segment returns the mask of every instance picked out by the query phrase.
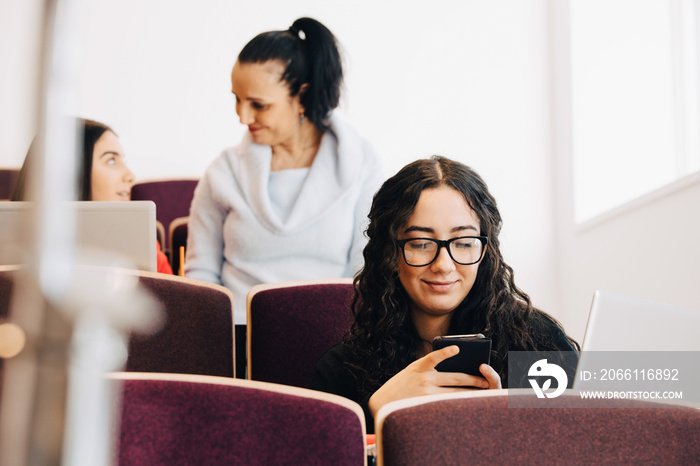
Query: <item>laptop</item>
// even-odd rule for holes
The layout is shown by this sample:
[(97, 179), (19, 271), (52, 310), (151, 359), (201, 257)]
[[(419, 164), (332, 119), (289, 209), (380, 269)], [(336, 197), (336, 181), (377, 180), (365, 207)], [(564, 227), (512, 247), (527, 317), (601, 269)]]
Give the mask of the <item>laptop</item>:
[[(651, 368), (656, 375), (679, 370), (685, 389), (685, 397), (696, 402), (700, 401), (700, 374), (697, 370), (700, 354), (700, 312), (669, 305), (599, 290), (594, 294), (583, 342), (574, 385), (574, 389), (616, 389), (624, 381), (618, 377), (623, 376), (625, 382), (632, 383), (634, 387), (646, 387), (650, 381), (639, 379), (640, 375), (648, 375)], [(677, 386), (666, 382), (665, 390)]]
[(589, 351), (700, 351), (700, 311), (689, 310), (674, 306), (598, 290), (594, 294), (582, 346), (582, 352)]
[[(107, 202), (99, 201), (77, 201), (69, 203), (76, 209), (77, 264), (110, 265), (133, 268), (146, 271), (157, 271), (156, 214), (156, 205), (151, 201)], [(31, 221), (31, 202), (8, 202), (0, 202), (0, 265), (13, 265), (25, 263), (27, 255), (25, 249), (22, 227)]]

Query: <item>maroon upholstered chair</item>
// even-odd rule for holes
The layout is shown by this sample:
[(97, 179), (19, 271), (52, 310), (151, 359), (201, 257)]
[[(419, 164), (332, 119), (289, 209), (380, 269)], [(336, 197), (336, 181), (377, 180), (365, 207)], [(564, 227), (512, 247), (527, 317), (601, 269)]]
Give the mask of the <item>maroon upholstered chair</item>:
[[(188, 216), (191, 203), (198, 180), (199, 179), (174, 179), (170, 180), (159, 180), (140, 182), (133, 185), (131, 192), (131, 200), (152, 200), (156, 205), (156, 212), (157, 220), (163, 224), (166, 233), (169, 231), (169, 225), (173, 219), (180, 217)], [(163, 244), (164, 250), (170, 250), (170, 245), (166, 236), (166, 244)]]
[(138, 274), (140, 284), (154, 295), (162, 303), (165, 314), (165, 323), (160, 331), (151, 335), (134, 334), (130, 337), (126, 370), (132, 372), (158, 372), (196, 374), (227, 377), (233, 377), (235, 362), (232, 295), (229, 290), (221, 286), (176, 276), (140, 271), (128, 271), (123, 272)]
[(116, 449), (117, 465), (171, 465), (175, 464), (210, 465), (294, 465), (307, 464), (330, 465), (366, 465), (364, 418), (360, 406), (345, 398), (305, 389), (239, 379), (173, 374), (114, 373), (109, 376), (123, 384), (121, 414), (118, 423), (120, 430)]
[(159, 243), (161, 251), (166, 252), (165, 248), (166, 240), (165, 230), (163, 225), (160, 221), (156, 221), (156, 234), (157, 240)]
[(0, 266), (0, 320), (6, 318), (9, 314), (9, 307), (13, 289), (14, 287), (14, 281), (13, 276), (19, 268), (19, 266)]
[[(232, 296), (229, 290), (223, 287), (182, 277), (143, 271), (113, 268), (114, 273), (138, 277), (139, 284), (162, 304), (164, 319), (161, 329), (152, 334), (135, 333), (130, 335), (126, 371), (196, 374), (226, 377), (233, 377), (235, 366), (235, 338), (233, 328), (233, 313)], [(1, 266), (0, 271), (0, 320), (7, 314), (12, 293), (14, 276), (19, 267)]]
[(171, 221), (169, 229), (169, 243), (171, 248), (170, 253), (171, 266), (174, 274), (179, 274), (180, 265), (180, 247), (186, 248), (187, 244), (188, 228), (189, 217), (179, 217)]
[(316, 362), (330, 348), (341, 341), (350, 328), (352, 322), (351, 303), (353, 292), (352, 279), (297, 281), (258, 285), (252, 288), (247, 297), (247, 379), (256, 380), (309, 388)]
[[(0, 266), (0, 325), (9, 317), (9, 310), (14, 284), (13, 275), (19, 266)], [(0, 357), (0, 393), (1, 395), (3, 382), (4, 368), (3, 358)]]
[[(556, 408), (522, 408), (508, 407), (508, 390), (485, 391), (467, 391), (456, 394), (418, 397), (390, 403), (380, 409), (375, 421), (378, 465), (432, 464), (452, 465), (472, 463), (485, 464), (700, 464), (700, 410), (689, 407), (661, 405), (645, 401), (623, 400), (586, 400), (573, 390), (545, 402), (555, 404)], [(586, 408), (592, 402), (604, 407)]]
[(17, 178), (20, 170), (17, 168), (0, 168), (0, 200), (11, 199), (14, 189)]

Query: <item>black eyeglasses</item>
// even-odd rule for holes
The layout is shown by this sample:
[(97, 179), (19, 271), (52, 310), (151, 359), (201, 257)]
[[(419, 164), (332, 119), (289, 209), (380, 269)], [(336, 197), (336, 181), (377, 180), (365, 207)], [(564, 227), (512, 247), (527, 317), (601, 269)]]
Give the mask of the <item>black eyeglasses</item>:
[(483, 255), (488, 238), (484, 236), (464, 236), (448, 239), (450, 240), (439, 240), (431, 238), (414, 238), (397, 240), (397, 244), (401, 247), (404, 259), (407, 265), (415, 267), (427, 266), (433, 262), (437, 258), (442, 247), (446, 248), (452, 260), (456, 263), (462, 265), (469, 265), (474, 264), (480, 261)]

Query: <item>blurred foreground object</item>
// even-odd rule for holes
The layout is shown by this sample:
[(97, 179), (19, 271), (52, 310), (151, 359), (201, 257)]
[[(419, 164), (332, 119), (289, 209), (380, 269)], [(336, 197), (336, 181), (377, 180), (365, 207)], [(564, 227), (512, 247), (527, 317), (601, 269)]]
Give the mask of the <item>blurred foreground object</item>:
[(20, 350), (14, 357), (3, 361), (2, 392), (0, 411), (0, 465), (110, 464), (111, 456), (110, 436), (112, 400), (101, 374), (123, 364), (126, 354), (123, 331), (137, 325), (142, 318), (148, 319), (152, 301), (137, 288), (110, 275), (109, 271), (77, 273), (75, 265), (75, 213), (64, 201), (75, 200), (71, 187), (76, 176), (75, 157), (77, 130), (75, 119), (65, 116), (75, 114), (82, 52), (79, 37), (80, 15), (85, 6), (83, 0), (46, 0), (40, 9), (43, 50), (40, 59), (42, 72), (37, 120), (37, 159), (28, 180), (28, 187), (36, 201), (33, 215), (23, 230), (28, 258), (16, 283), (8, 314), (9, 322), (2, 322), (5, 332), (24, 335), (25, 343), (10, 349)]

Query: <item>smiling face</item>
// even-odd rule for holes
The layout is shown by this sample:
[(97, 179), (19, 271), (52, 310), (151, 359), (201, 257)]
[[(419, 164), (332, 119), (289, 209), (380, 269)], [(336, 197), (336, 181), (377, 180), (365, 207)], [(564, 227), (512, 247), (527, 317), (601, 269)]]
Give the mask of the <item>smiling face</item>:
[(105, 131), (96, 142), (94, 148), (91, 175), (91, 201), (129, 201), (132, 187), (134, 183), (134, 176), (125, 163), (124, 152), (116, 135), (110, 131)]
[[(452, 260), (446, 248), (441, 248), (438, 256), (429, 266), (413, 267), (406, 264), (402, 256), (398, 260), (398, 273), (400, 281), (408, 296), (410, 308), (414, 322), (423, 321), (427, 318), (435, 318), (441, 321), (444, 328), (452, 313), (471, 290), (476, 278), (479, 264), (459, 265)], [(480, 236), (480, 222), (461, 193), (450, 187), (444, 186), (427, 189), (422, 192), (414, 210), (407, 223), (400, 231), (398, 239), (419, 238), (430, 238), (445, 240), (461, 236)]]
[(242, 124), (247, 125), (251, 134), (253, 142), (272, 146), (284, 144), (299, 134), (301, 125), (300, 116), (304, 110), (299, 100), (299, 95), (291, 98), (287, 83), (281, 80), (285, 68), (282, 62), (278, 60), (272, 60), (262, 63), (236, 63), (233, 68), (231, 77), (232, 83), (232, 92), (236, 98), (236, 111)]

